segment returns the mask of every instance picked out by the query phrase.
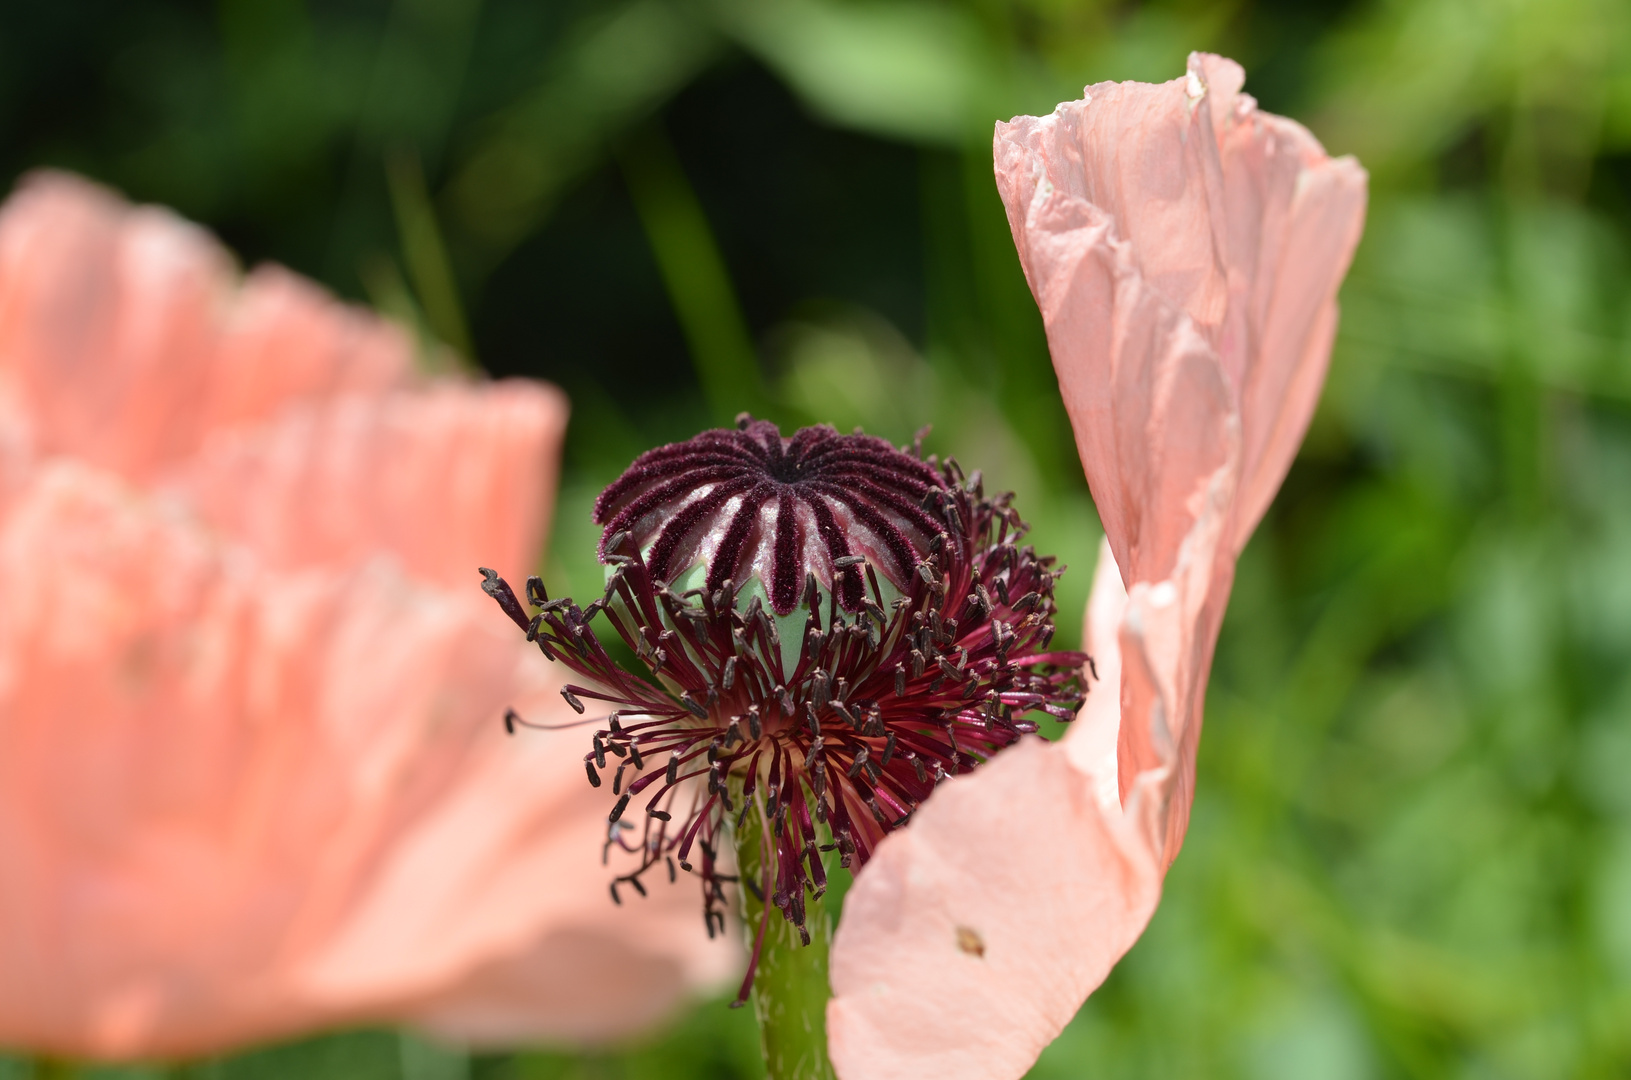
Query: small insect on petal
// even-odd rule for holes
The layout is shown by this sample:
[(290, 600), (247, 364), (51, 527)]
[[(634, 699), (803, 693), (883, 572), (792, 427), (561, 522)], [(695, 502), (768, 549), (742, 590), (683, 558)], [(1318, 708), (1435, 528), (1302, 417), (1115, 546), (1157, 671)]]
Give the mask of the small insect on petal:
[(984, 958), (986, 947), (983, 938), (975, 929), (960, 924), (955, 930), (956, 943), (959, 950), (968, 955), (978, 958)]

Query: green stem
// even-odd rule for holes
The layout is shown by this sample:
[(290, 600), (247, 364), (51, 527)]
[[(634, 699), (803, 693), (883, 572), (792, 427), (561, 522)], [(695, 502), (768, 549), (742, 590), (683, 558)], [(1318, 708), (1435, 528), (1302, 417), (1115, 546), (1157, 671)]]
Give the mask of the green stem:
[(769, 1080), (835, 1080), (828, 1057), (825, 1018), (830, 991), (828, 961), (832, 930), (824, 899), (806, 897), (806, 927), (812, 940), (804, 946), (797, 929), (771, 905), (766, 918), (766, 901), (757, 897), (747, 883), (750, 879), (764, 888), (767, 851), (762, 813), (751, 810), (735, 838), (739, 872), (742, 877), (743, 926), (750, 950), (762, 927), (763, 938), (751, 999), (761, 1032), (761, 1046)]

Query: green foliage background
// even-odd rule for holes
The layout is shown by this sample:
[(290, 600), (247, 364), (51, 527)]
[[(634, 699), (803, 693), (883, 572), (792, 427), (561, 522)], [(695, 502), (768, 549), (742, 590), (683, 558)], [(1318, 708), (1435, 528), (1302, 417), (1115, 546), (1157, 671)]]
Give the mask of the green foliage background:
[[(1631, 8), (1621, 0), (1167, 0), (552, 0), (63, 0), (0, 8), (0, 171), (65, 165), (210, 224), (250, 262), (275, 258), (416, 326), (432, 367), (469, 356), (492, 372), (552, 378), (572, 394), (575, 416), (547, 574), (556, 589), (598, 592), (587, 503), (638, 452), (749, 408), (785, 424), (827, 420), (903, 440), (932, 420), (931, 443), (1017, 491), (1039, 544), (1071, 564), (1061, 607), (1082, 610), (1097, 525), (989, 170), (991, 122), (1074, 97), (1092, 80), (1175, 78), (1193, 47), (1236, 56), (1264, 106), (1307, 122), (1334, 153), (1355, 152), (1373, 174), (1371, 225), (1349, 282), (1331, 379), (1301, 458), (1241, 565), (1209, 697), (1194, 823), (1149, 932), (1036, 1066), (1033, 1077), (1610, 1077), (1631, 1074)], [(341, 1033), (216, 1061), (132, 1070), (8, 1059), (0, 1077), (672, 1078), (758, 1075), (752, 1018), (708, 1002), (648, 1042), (586, 1054), (546, 1049), (476, 1056), (392, 1032)]]

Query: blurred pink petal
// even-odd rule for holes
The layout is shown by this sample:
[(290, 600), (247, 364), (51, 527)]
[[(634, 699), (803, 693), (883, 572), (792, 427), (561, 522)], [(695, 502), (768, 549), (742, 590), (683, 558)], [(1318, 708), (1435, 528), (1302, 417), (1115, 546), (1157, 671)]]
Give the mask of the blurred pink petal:
[[(533, 383), (421, 383), (402, 333), (274, 267), (238, 283), (227, 256), (205, 233), (161, 210), (133, 207), (71, 176), (33, 176), (0, 211), (0, 881), (0, 1044), (91, 1057), (172, 1056), (358, 1020), (416, 1019), (454, 1034), (602, 1039), (638, 1029), (739, 959), (708, 945), (689, 890), (655, 890), (647, 904), (613, 908), (597, 858), (609, 798), (587, 787), (561, 732), (507, 739), (500, 719), (509, 704), (544, 722), (573, 717), (558, 696), (559, 676), (475, 587), (481, 562), (524, 577), (544, 532), (566, 409), (559, 392)], [(583, 951), (612, 940), (625, 963), (578, 971)]]
[(463, 591), (480, 565), (490, 565), (517, 581), (529, 575), (549, 520), (537, 494), (555, 490), (555, 456), (514, 450), (557, 443), (566, 405), (555, 389), (531, 382), (507, 381), (484, 386), (479, 394), (455, 383), (369, 396), (351, 395), (292, 405), (271, 422), (217, 433), (207, 440), (200, 455), (165, 477), (209, 524), (250, 544), (269, 565), (288, 567), (317, 564), (347, 565), (379, 552), (391, 551), (414, 577)]
[(1051, 747), (1035, 740), (935, 793), (907, 828), (890, 836), (850, 891), (834, 948), (829, 1026), (833, 1061), (843, 1079), (1020, 1077), (1143, 930), (1187, 825), (1207, 677), (1237, 558), (1289, 467), (1318, 399), (1336, 325), (1335, 294), (1362, 231), (1366, 176), (1352, 159), (1330, 159), (1302, 126), (1256, 110), (1237, 64), (1195, 53), (1185, 77), (1166, 84), (1099, 84), (1045, 118), (1023, 117), (996, 127), (996, 174), (1026, 274), (1042, 311), (1060, 385), (1106, 536), (1089, 608), (1087, 638), (1101, 677), (1067, 738)]
[(230, 256), (203, 230), (158, 207), (129, 207), (107, 190), (65, 174), (42, 174), (27, 179), (0, 212), (0, 395), (10, 397), (38, 452), (76, 457), (140, 481), (196, 452), (205, 436), (217, 428), (271, 416), (290, 401), (349, 391), (368, 393), (409, 383), (413, 354), (404, 333), (386, 322), (336, 304), (313, 285), (280, 268), (264, 266), (238, 285)]

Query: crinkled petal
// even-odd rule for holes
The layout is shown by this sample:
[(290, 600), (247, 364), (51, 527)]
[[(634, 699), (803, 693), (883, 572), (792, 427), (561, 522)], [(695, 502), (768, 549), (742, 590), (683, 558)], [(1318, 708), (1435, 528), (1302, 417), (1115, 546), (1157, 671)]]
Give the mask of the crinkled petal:
[(316, 288), (275, 267), (256, 271), (241, 287), (229, 254), (203, 230), (158, 207), (131, 207), (109, 191), (67, 174), (41, 173), (28, 177), (0, 213), (0, 394), (30, 426), (30, 439), (40, 453), (77, 457), (139, 481), (192, 454), (212, 429), (267, 417), (291, 401), (342, 392), (374, 392), (403, 382), (411, 374), (412, 344), (398, 328), (337, 303)]
[(276, 267), (239, 279), (227, 254), (203, 230), (69, 176), (33, 176), (0, 212), (0, 881), (0, 1043), (93, 1057), (179, 1056), (339, 1023), (409, 1019), (475, 1039), (539, 1034), (583, 1042), (630, 1033), (740, 962), (735, 947), (707, 941), (690, 888), (653, 888), (649, 902), (613, 907), (598, 858), (612, 795), (585, 783), (581, 729), (504, 735), (505, 705), (547, 725), (577, 718), (559, 697), (560, 677), (476, 588), (478, 564), (519, 579), (531, 569), (548, 521), (566, 407), (558, 391), (527, 382), (417, 384), (405, 335)]
[[(585, 987), (584, 1006), (644, 1017), (666, 1008), (715, 962), (700, 926), (662, 937), (638, 908), (613, 909), (595, 860), (609, 802), (573, 776), (559, 744), (507, 738), (500, 720), (505, 705), (551, 689), (557, 676), (535, 652), (519, 657), (513, 629), (475, 589), (448, 592), (405, 579), (387, 563), (346, 571), (272, 572), (104, 473), (69, 463), (44, 467), (11, 503), (0, 530), (0, 880), (0, 969), (0, 1043), (103, 1057), (190, 1054), (309, 1027), (393, 1015), (530, 948), (560, 936), (618, 937), (638, 964), (675, 969), (678, 977), (643, 985), (611, 975)], [(534, 714), (547, 723), (571, 715), (557, 699)], [(691, 895), (657, 900), (696, 919)]]
[(443, 383), (421, 391), (399, 391), (371, 397), (353, 395), (297, 405), (266, 424), (219, 432), (169, 480), (169, 486), (215, 528), (250, 545), (273, 566), (347, 565), (376, 552), (393, 552), (413, 576), (445, 586), (469, 587), (479, 566), (492, 566), (515, 582), (532, 573), (548, 524), (567, 409), (564, 396), (550, 386), (518, 380), (483, 384)]
[[(1104, 304), (1080, 295), (1081, 263), (1114, 250), (1123, 270), (1187, 320), (1217, 359), (1242, 426), (1239, 498), (1229, 544), (1238, 554), (1282, 481), (1313, 413), (1336, 326), (1335, 296), (1363, 229), (1366, 175), (1352, 158), (1331, 159), (1302, 125), (1258, 110), (1252, 97), (1239, 92), (1245, 77), (1238, 65), (1221, 57), (1193, 53), (1186, 77), (1163, 84), (1099, 84), (1045, 118), (1020, 117), (998, 129), (995, 167), (1021, 258), (1046, 321), (1063, 324), (1049, 336), (1068, 405), (1079, 399), (1072, 413), (1090, 483), (1125, 471), (1090, 423), (1095, 397), (1117, 398), (1111, 387), (1081, 385), (1115, 371), (1115, 363), (1085, 366), (1060, 355), (1061, 342), (1076, 341), (1075, 355), (1111, 356), (1104, 346), (1081, 343), (1081, 329), (1109, 325)], [(1093, 489), (1124, 573), (1155, 578), (1164, 575), (1161, 556), (1148, 568), (1131, 549), (1142, 530), (1127, 518), (1129, 499)], [(1166, 507), (1153, 506), (1146, 515), (1161, 518)]]
[[(1022, 117), (997, 129), (996, 172), (1026, 271), (1041, 307), (1065, 401), (1107, 537), (1128, 583), (1167, 581), (1208, 505), (1225, 504), (1226, 520), (1207, 588), (1216, 594), (1194, 609), (1196, 691), (1183, 697), (1190, 714), (1171, 723), (1181, 740), (1168, 859), (1175, 856), (1186, 824), (1206, 672), (1237, 555), (1277, 489), (1312, 415), (1335, 331), (1335, 295), (1363, 226), (1365, 174), (1351, 159), (1331, 160), (1302, 126), (1256, 110), (1238, 64), (1194, 53), (1186, 77), (1164, 84), (1100, 84), (1046, 118)], [(1123, 792), (1156, 757), (1143, 734), (1123, 726), (1120, 759)]]
[(1187, 826), (1207, 676), (1240, 550), (1280, 483), (1312, 414), (1335, 330), (1335, 295), (1363, 226), (1364, 174), (1352, 160), (1332, 161), (1301, 126), (1256, 111), (1237, 64), (1196, 53), (1184, 78), (1165, 84), (1100, 84), (1045, 118), (1021, 117), (996, 129), (995, 170), (1025, 272), (1041, 310), (1062, 392), (1106, 537), (1089, 611), (1088, 640), (1103, 675), (1068, 738), (1052, 747), (1033, 742), (936, 791), (907, 828), (886, 838), (851, 890), (833, 951), (832, 1053), (843, 1080), (920, 1076), (1018, 1078), (1141, 932)]

